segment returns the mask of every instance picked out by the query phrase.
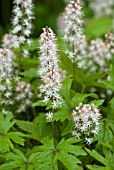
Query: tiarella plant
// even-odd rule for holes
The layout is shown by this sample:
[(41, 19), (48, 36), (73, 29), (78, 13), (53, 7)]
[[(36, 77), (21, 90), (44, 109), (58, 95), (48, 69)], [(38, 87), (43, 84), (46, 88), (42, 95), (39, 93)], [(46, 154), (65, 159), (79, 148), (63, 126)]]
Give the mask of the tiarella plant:
[[(39, 2), (37, 12), (37, 5), (33, 5), (34, 1), (30, 0), (13, 0), (13, 8), (12, 29), (9, 33), (4, 35), (0, 50), (0, 170), (114, 170), (114, 106), (114, 39), (112, 17), (108, 18), (91, 18), (95, 15), (90, 8), (90, 4), (96, 3), (99, 1), (92, 2), (88, 1), (83, 1), (85, 14), (83, 16), (82, 1), (78, 0), (71, 0), (67, 1), (68, 4), (59, 22), (59, 27), (61, 31), (59, 35), (55, 35), (55, 27), (51, 24), (55, 20), (45, 20), (47, 26), (43, 28), (43, 33), (36, 39), (31, 38), (32, 28), (32, 20), (34, 17), (34, 8), (37, 16), (48, 8), (49, 2), (42, 6)], [(104, 5), (99, 3), (98, 10)], [(22, 56), (28, 57), (28, 51), (30, 51), (29, 59)], [(39, 29), (41, 24), (38, 19)], [(105, 6), (107, 3), (103, 1)], [(97, 16), (102, 16), (97, 13)], [(41, 22), (44, 22), (43, 17)], [(94, 6), (94, 13), (96, 10)]]

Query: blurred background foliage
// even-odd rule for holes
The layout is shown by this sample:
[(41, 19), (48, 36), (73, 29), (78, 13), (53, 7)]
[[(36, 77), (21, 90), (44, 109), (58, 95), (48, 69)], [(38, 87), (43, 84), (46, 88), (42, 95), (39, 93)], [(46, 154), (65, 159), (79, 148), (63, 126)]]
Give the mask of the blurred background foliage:
[[(33, 0), (35, 5), (35, 10), (34, 8), (35, 14), (34, 27), (33, 36), (34, 38), (38, 38), (42, 31), (42, 28), (46, 26), (52, 27), (51, 28), (55, 31), (53, 32), (57, 33), (57, 19), (59, 15), (64, 9), (66, 4), (65, 5), (65, 0)], [(99, 18), (95, 18), (93, 12), (89, 7), (89, 2), (90, 4), (91, 0), (81, 0), (83, 1), (84, 9), (83, 7), (84, 15), (85, 33), (87, 37), (88, 40), (93, 39), (91, 38), (103, 37), (106, 32), (112, 31), (112, 18), (110, 17), (106, 17), (106, 16)], [(13, 0), (0, 0), (0, 38), (4, 35), (2, 34), (8, 33), (11, 27), (11, 13), (13, 4)]]

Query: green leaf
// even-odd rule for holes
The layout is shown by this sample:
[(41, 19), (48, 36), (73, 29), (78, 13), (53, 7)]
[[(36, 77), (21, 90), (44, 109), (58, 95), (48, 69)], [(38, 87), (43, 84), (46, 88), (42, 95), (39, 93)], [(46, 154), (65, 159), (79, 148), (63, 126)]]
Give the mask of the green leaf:
[(27, 162), (27, 159), (21, 151), (16, 149), (13, 149), (13, 151), (5, 154), (4, 157), (6, 160), (6, 162), (2, 165), (0, 166), (0, 170), (11, 170), (17, 168), (15, 169), (19, 168), (25, 170), (26, 169), (26, 165), (25, 162)]
[(47, 110), (51, 109), (52, 107), (52, 101), (50, 100), (49, 99), (48, 103), (44, 103), (43, 100), (39, 100), (32, 105), (34, 106), (47, 106), (46, 109)]
[(96, 38), (102, 36), (108, 32), (110, 32), (112, 29), (112, 19), (108, 17), (103, 17), (101, 18), (93, 18), (90, 20), (89, 20), (88, 24), (85, 29), (85, 34), (86, 34), (88, 39), (93, 39), (94, 36)]
[(59, 158), (59, 159), (63, 164), (67, 169), (68, 167), (68, 170), (83, 170), (83, 168), (77, 164), (80, 163), (81, 163), (80, 160), (75, 157), (74, 156), (67, 153), (64, 153), (64, 151), (61, 151), (61, 152), (58, 158)]
[(9, 137), (7, 136), (0, 136), (0, 151), (3, 153), (10, 151), (10, 147), (11, 148), (13, 149), (13, 145)]
[(109, 104), (110, 103), (112, 108), (114, 109), (114, 97), (110, 100)]
[(33, 68), (30, 68), (30, 69), (20, 74), (23, 75), (25, 77), (30, 78), (30, 79), (38, 77), (37, 74), (37, 69)]
[(112, 82), (106, 80), (102, 80), (102, 83), (106, 89), (110, 89), (110, 90), (114, 91), (114, 84), (112, 84)]
[(91, 156), (97, 160), (101, 163), (106, 166), (108, 166), (108, 164), (107, 160), (96, 151), (93, 149), (92, 151), (86, 148), (85, 147), (86, 150), (90, 155)]
[(104, 99), (100, 99), (98, 100), (93, 100), (89, 103), (92, 104), (93, 103), (96, 107), (97, 105), (97, 107), (102, 105), (104, 101)]
[(40, 141), (41, 139), (39, 133), (38, 135), (39, 130), (37, 126), (38, 125), (36, 125), (31, 122), (27, 121), (23, 121), (17, 120), (16, 123), (19, 127), (20, 128), (25, 131), (29, 133), (27, 136), (29, 137)]
[(50, 124), (46, 122), (45, 114), (41, 113), (38, 117), (36, 117), (34, 121), (32, 122), (34, 123), (27, 121), (21, 121), (17, 120), (16, 123), (19, 127), (21, 129), (27, 132), (28, 132), (27, 137), (32, 138), (41, 142), (42, 138), (46, 136), (48, 136), (52, 137), (52, 130)]
[(114, 86), (114, 65), (110, 65), (109, 73), (111, 81), (111, 82)]
[(70, 170), (74, 170), (77, 169), (82, 170), (81, 166), (77, 165), (82, 163), (81, 162), (81, 161), (76, 157), (80, 155), (85, 156), (86, 154), (86, 153), (82, 148), (82, 147), (78, 145), (74, 145), (74, 144), (79, 142), (81, 140), (79, 139), (75, 139), (71, 138), (67, 140), (62, 139), (58, 145), (57, 144), (58, 155), (58, 159), (62, 162), (64, 166)]
[(111, 167), (103, 167), (96, 165), (87, 165), (87, 167), (91, 170), (113, 170), (109, 168)]
[(25, 140), (21, 137), (25, 137), (26, 135), (20, 132), (9, 132), (8, 135), (9, 138), (16, 143), (20, 144), (20, 145), (24, 146), (24, 142)]
[(9, 149), (12, 148), (13, 150), (13, 142), (12, 144), (11, 139), (12, 141), (21, 145), (24, 145), (24, 139), (21, 137), (26, 136), (20, 132), (9, 132), (9, 131), (13, 126), (15, 123), (15, 121), (12, 121), (12, 113), (8, 113), (6, 116), (1, 113), (0, 114), (0, 151), (3, 153), (11, 150)]
[(71, 76), (69, 76), (63, 81), (63, 85), (61, 91), (62, 96), (64, 100), (68, 103), (70, 103), (71, 98), (70, 94), (70, 90), (72, 83), (73, 79), (71, 79)]
[(32, 38), (31, 43), (29, 46), (27, 43), (23, 46), (23, 50), (24, 49), (32, 51), (37, 49), (38, 47), (38, 40), (37, 39), (33, 39)]
[(68, 123), (64, 130), (63, 130), (61, 135), (63, 136), (67, 134), (71, 134), (73, 127), (73, 123), (70, 121), (68, 121)]
[(67, 110), (63, 109), (59, 111), (54, 113), (53, 118), (48, 122), (51, 122), (61, 120), (62, 123), (65, 119), (71, 120), (69, 119), (71, 119), (70, 112)]
[(0, 114), (0, 120), (1, 118), (0, 127), (0, 131), (4, 132), (6, 134), (15, 123), (14, 119), (13, 121), (11, 121), (12, 119), (12, 113), (11, 112), (9, 113), (5, 116), (1, 113)]
[(34, 106), (45, 106), (46, 104), (41, 100), (39, 100), (32, 105)]
[(84, 99), (88, 97), (97, 98), (99, 97), (97, 95), (92, 93), (90, 94), (84, 94), (76, 93), (74, 97), (72, 98), (71, 105), (72, 109), (73, 108), (79, 105), (79, 103), (83, 102)]

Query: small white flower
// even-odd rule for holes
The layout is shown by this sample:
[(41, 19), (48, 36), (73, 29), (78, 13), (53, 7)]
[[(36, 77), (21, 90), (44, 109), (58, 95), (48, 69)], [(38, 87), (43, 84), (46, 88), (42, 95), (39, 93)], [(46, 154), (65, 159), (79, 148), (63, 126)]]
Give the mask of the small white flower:
[(46, 112), (46, 118), (47, 120), (51, 120), (53, 117), (53, 113), (52, 112), (48, 112), (47, 114)]
[(93, 139), (91, 138), (85, 138), (86, 143), (89, 145), (91, 144)]

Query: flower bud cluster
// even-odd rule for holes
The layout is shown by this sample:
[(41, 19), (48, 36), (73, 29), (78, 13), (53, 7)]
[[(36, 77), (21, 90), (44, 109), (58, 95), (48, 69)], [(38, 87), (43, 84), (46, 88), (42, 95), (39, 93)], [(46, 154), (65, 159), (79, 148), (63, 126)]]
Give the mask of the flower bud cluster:
[(15, 90), (16, 94), (14, 100), (16, 104), (17, 102), (17, 107), (18, 107), (16, 112), (18, 113), (25, 112), (27, 108), (32, 107), (32, 103), (33, 93), (31, 87), (31, 86), (28, 82), (28, 84), (22, 81), (18, 82), (18, 83)]
[(0, 89), (1, 101), (2, 99), (1, 104), (1, 106), (3, 114), (7, 114), (8, 112), (7, 107), (8, 105), (12, 105), (13, 103), (12, 99), (11, 98), (12, 94), (13, 96), (12, 91), (12, 82), (13, 70), (14, 72), (13, 67), (13, 59), (14, 55), (12, 51), (8, 49), (0, 49)]
[(69, 5), (66, 8), (64, 14), (64, 38), (67, 43), (68, 43), (68, 50), (66, 52), (68, 56), (71, 60), (74, 63), (81, 60), (83, 55), (86, 55), (85, 46), (86, 48), (86, 43), (85, 36), (83, 34), (83, 30), (82, 26), (83, 22), (82, 17), (83, 15), (81, 10), (80, 1), (78, 0), (71, 0)]
[(93, 11), (94, 11), (95, 17), (99, 17), (109, 15), (113, 15), (113, 11), (114, 9), (113, 10), (114, 2), (113, 0), (94, 0), (96, 1), (91, 1), (90, 6)]
[(41, 94), (44, 97), (43, 102), (46, 103), (50, 100), (52, 101), (52, 105), (53, 109), (55, 109), (59, 106), (61, 105), (61, 97), (59, 93), (61, 86), (61, 76), (59, 72), (59, 68), (58, 65), (59, 61), (57, 57), (57, 46), (55, 42), (56, 40), (56, 38), (53, 32), (50, 28), (47, 27), (43, 29), (43, 33), (41, 34), (39, 44), (40, 42), (40, 51), (41, 53), (39, 57), (40, 65), (40, 69), (39, 67), (38, 73), (39, 75), (42, 79), (43, 84), (41, 84), (39, 88)]
[(99, 109), (97, 109), (97, 107), (93, 104), (84, 104), (80, 103), (78, 107), (77, 106), (75, 110), (73, 110), (72, 115), (72, 117), (74, 125), (74, 129), (72, 133), (73, 136), (77, 138), (79, 138), (83, 136), (84, 136), (85, 140), (85, 141), (87, 144), (91, 144), (92, 142), (93, 137), (99, 133), (100, 127), (100, 121), (101, 115)]

